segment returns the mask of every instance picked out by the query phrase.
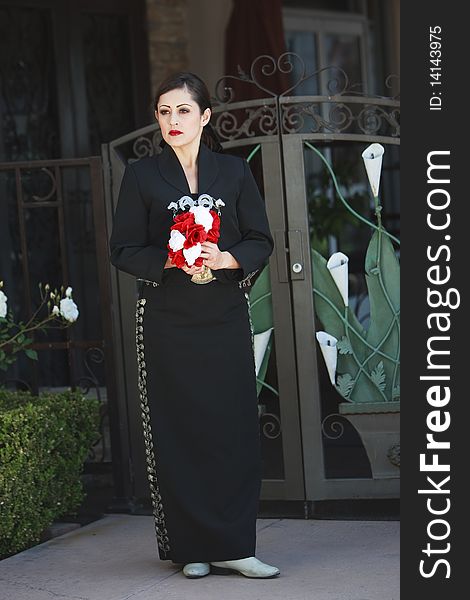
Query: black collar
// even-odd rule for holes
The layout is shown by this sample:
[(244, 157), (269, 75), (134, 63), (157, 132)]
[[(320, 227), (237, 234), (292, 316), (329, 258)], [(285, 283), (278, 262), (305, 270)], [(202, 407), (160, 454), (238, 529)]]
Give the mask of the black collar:
[[(161, 175), (165, 180), (184, 194), (190, 194), (191, 192), (182, 166), (176, 154), (170, 145), (165, 144), (162, 151), (158, 156), (158, 165)], [(197, 160), (198, 182), (198, 194), (208, 193), (209, 189), (215, 180), (218, 174), (218, 162), (214, 153), (201, 140)]]

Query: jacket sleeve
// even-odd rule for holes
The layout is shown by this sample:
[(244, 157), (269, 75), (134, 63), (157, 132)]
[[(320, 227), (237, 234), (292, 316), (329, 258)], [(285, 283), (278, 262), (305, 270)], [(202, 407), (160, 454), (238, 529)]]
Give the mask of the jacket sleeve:
[(168, 252), (150, 244), (148, 240), (148, 210), (143, 200), (136, 175), (132, 166), (127, 164), (121, 184), (110, 241), (110, 262), (118, 269), (137, 277), (161, 283), (165, 263), (167, 259)]
[[(239, 263), (242, 269), (224, 269), (227, 278), (241, 280), (264, 267), (273, 251), (274, 243), (270, 230), (264, 202), (261, 196), (257, 185), (247, 161), (243, 160), (244, 175), (240, 192), (237, 201), (237, 215), (242, 239), (231, 247), (226, 249)], [(236, 272), (230, 275), (229, 271)]]

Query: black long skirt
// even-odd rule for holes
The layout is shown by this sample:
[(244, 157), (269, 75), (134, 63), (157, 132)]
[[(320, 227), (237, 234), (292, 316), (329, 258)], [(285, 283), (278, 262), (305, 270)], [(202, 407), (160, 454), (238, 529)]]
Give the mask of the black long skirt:
[(226, 283), (215, 280), (205, 284), (195, 284), (184, 271), (174, 268), (165, 270), (161, 285), (143, 281), (136, 309), (136, 337), (141, 408), (146, 457), (159, 557), (179, 563), (232, 560), (255, 555), (256, 537), (256, 520), (261, 482), (261, 458), (252, 325), (247, 294), (237, 281)]

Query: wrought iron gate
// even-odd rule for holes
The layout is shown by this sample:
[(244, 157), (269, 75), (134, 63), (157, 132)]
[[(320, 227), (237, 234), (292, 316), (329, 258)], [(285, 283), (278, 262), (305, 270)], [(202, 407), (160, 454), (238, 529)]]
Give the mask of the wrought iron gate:
[(110, 312), (109, 264), (103, 194), (101, 157), (26, 161), (0, 163), (0, 185), (1, 193), (0, 214), (0, 269), (15, 318), (27, 321), (40, 305), (39, 282), (51, 284), (51, 290), (63, 284), (73, 286), (74, 298), (79, 305), (80, 317), (73, 327), (60, 330), (48, 330), (46, 340), (33, 331), (31, 349), (39, 352), (39, 361), (33, 361), (21, 355), (6, 375), (0, 376), (0, 384), (29, 390), (35, 394), (48, 390), (78, 389), (99, 399), (101, 404), (100, 436), (91, 449), (87, 464), (88, 472), (106, 472), (112, 460), (115, 489), (118, 497), (122, 496), (126, 486), (122, 479), (126, 472), (121, 461), (121, 445), (118, 437), (120, 418), (117, 411)]
[[(275, 245), (269, 268), (274, 327), (273, 343), (264, 386), (259, 398), (264, 464), (262, 499), (297, 500), (314, 500), (361, 497), (393, 497), (398, 495), (398, 478), (373, 480), (365, 451), (357, 434), (337, 412), (339, 396), (325, 385), (324, 366), (317, 360), (310, 252), (312, 241), (317, 242), (314, 205), (310, 200), (309, 181), (313, 181), (313, 198), (323, 174), (312, 161), (309, 145), (315, 145), (334, 162), (343, 155), (357, 156), (370, 143), (379, 142), (392, 149), (399, 145), (399, 102), (397, 98), (364, 96), (350, 90), (346, 74), (339, 69), (328, 68), (309, 75), (297, 67), (298, 79), (282, 94), (271, 93), (266, 81), (275, 72), (291, 73), (293, 60), (302, 62), (299, 57), (290, 53), (275, 60), (264, 55), (253, 62), (250, 75), (226, 76), (218, 81), (212, 120), (226, 151), (247, 157), (264, 197)], [(118, 386), (121, 396), (120, 405), (137, 406), (137, 375), (133, 344), (135, 291), (135, 279), (113, 269), (114, 324), (121, 375)], [(158, 153), (161, 138), (157, 125), (150, 125), (103, 146), (109, 231), (125, 162)], [(146, 497), (148, 492), (140, 418), (136, 410), (129, 410), (129, 447), (133, 492), (136, 497)], [(320, 75), (324, 82), (328, 72), (333, 73), (324, 96), (294, 96), (295, 89), (311, 77)], [(266, 98), (237, 102), (229, 85), (234, 79), (247, 82), (266, 93)], [(387, 184), (389, 198), (393, 196), (395, 151), (390, 151), (387, 167), (392, 175)], [(390, 227), (396, 227), (396, 216), (389, 210)], [(323, 180), (322, 184), (332, 204), (331, 190)], [(356, 298), (359, 308), (361, 295), (359, 280)], [(335, 243), (334, 236), (329, 235), (326, 242)], [(257, 70), (262, 72), (263, 80), (257, 76)]]

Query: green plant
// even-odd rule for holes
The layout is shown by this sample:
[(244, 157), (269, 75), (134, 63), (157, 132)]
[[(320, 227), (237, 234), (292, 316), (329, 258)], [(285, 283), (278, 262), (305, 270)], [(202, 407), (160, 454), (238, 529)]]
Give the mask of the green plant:
[(330, 165), (322, 157), (333, 179), (339, 199), (351, 213), (374, 230), (367, 250), (365, 262), (366, 281), (370, 306), (370, 322), (368, 328), (364, 329), (348, 306), (347, 271), (347, 257), (341, 253), (334, 254), (328, 262), (316, 250), (312, 249), (313, 279), (316, 312), (326, 331), (316, 333), (327, 365), (331, 382), (345, 400), (355, 403), (374, 403), (398, 401), (400, 397), (399, 377), (400, 357), (400, 295), (399, 291), (400, 267), (391, 240), (398, 241), (384, 229), (381, 219), (381, 207), (378, 200), (378, 190), (383, 149), (379, 144), (373, 144), (362, 153), (374, 196), (377, 225), (369, 222), (351, 208), (342, 196)]
[(273, 338), (272, 333), (274, 329), (270, 281), (270, 270), (269, 265), (266, 265), (261, 272), (249, 293), (249, 300), (251, 324), (253, 329), (254, 341), (255, 349), (259, 347), (261, 351), (257, 351), (259, 362), (260, 360), (259, 370), (256, 378), (257, 388), (257, 395), (259, 395), (263, 387), (271, 390), (275, 395), (279, 395), (278, 391), (266, 382), (266, 376), (269, 359), (273, 344)]
[(92, 445), (98, 437), (99, 411), (99, 400), (84, 397), (81, 392), (44, 393), (37, 397), (27, 392), (12, 392), (0, 388), (0, 559), (38, 543), (43, 530), (63, 514), (75, 514), (85, 495), (80, 478), (84, 462)]
[(378, 402), (398, 400), (400, 395), (399, 378), (399, 266), (390, 240), (376, 231), (370, 241), (365, 260), (366, 280), (370, 305), (370, 322), (368, 328), (364, 329), (348, 306), (344, 305), (343, 299), (327, 266), (327, 261), (316, 251), (312, 249), (312, 263), (314, 267), (314, 289), (316, 296), (316, 312), (326, 331), (337, 340), (337, 373), (336, 390), (347, 400), (353, 402)]

